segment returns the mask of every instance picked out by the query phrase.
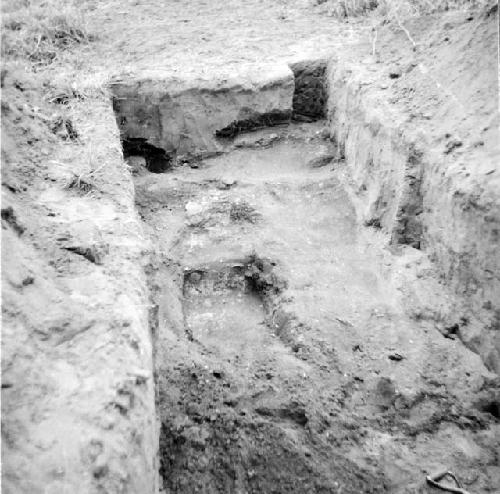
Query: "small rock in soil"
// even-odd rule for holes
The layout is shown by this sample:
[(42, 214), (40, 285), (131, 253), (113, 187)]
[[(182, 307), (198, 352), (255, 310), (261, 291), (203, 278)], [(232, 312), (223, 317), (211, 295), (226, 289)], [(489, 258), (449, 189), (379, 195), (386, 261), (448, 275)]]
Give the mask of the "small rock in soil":
[(449, 154), (450, 153), (455, 149), (462, 146), (463, 144), (461, 140), (457, 139), (451, 139), (446, 145), (445, 150), (445, 154)]
[(203, 211), (203, 207), (198, 203), (196, 203), (191, 201), (186, 204), (185, 209), (188, 216), (193, 216), (202, 212)]
[(218, 184), (217, 183), (217, 188), (223, 190), (228, 189), (237, 184), (237, 182), (235, 179), (229, 178), (222, 178)]
[(396, 79), (400, 77), (401, 77), (402, 73), (401, 69), (397, 68), (396, 69), (392, 69), (389, 73), (389, 77), (392, 79)]
[(129, 165), (132, 174), (135, 175), (139, 174), (141, 171), (145, 171), (147, 168), (146, 164), (146, 160), (144, 156), (129, 156), (126, 160), (128, 165)]

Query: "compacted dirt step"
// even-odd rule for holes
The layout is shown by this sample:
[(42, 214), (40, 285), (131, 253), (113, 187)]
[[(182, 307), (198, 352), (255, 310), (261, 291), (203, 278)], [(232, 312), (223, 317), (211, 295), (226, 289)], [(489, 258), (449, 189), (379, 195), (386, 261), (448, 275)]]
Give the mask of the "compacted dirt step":
[(373, 227), (359, 226), (343, 173), (344, 165), (334, 144), (326, 138), (322, 122), (276, 127), (236, 137), (229, 153), (176, 167), (163, 174), (150, 173), (143, 158), (132, 158), (137, 205), (156, 247), (156, 260), (151, 270), (151, 281), (159, 311), (156, 351), (161, 467), (164, 492), (425, 492), (425, 474), (442, 466), (464, 472), (464, 477), (487, 488), (493, 484), (487, 470), (495, 457), (494, 417), (477, 401), (490, 376), (479, 357), (408, 312), (406, 285), (424, 283), (422, 273), (430, 269), (423, 253), (410, 247), (388, 250), (383, 235)]

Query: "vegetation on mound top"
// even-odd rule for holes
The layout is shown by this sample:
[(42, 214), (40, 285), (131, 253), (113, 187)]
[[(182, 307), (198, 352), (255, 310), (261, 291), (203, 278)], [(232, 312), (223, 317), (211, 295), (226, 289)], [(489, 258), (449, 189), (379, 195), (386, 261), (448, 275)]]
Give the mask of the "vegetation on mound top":
[(312, 0), (313, 4), (322, 6), (326, 13), (334, 17), (341, 19), (363, 15), (373, 11), (377, 15), (390, 20), (403, 20), (412, 17), (425, 14), (463, 8), (473, 8), (485, 6), (489, 0)]
[(27, 60), (32, 63), (34, 67), (47, 65), (55, 61), (63, 51), (75, 45), (92, 41), (95, 37), (89, 30), (84, 17), (81, 6), (76, 2), (60, 0), (5, 0), (2, 5), (2, 57), (7, 58), (14, 58)]

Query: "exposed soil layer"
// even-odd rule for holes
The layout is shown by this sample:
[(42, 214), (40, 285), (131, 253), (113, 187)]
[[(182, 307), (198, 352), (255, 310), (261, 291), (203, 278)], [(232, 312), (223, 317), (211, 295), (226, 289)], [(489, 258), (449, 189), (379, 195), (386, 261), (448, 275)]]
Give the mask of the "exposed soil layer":
[(137, 205), (156, 245), (157, 263), (153, 280), (159, 317), (156, 365), (161, 436), (160, 443), (161, 475), (167, 492), (426, 492), (424, 473), (443, 466), (458, 472), (479, 490), (493, 489), (498, 479), (494, 469), (498, 425), (495, 416), (477, 403), (478, 395), (493, 397), (495, 384), (479, 357), (452, 340), (447, 339), (429, 322), (414, 320), (406, 313), (404, 287), (413, 284), (432, 290), (432, 267), (420, 251), (408, 248), (391, 252), (384, 247), (384, 235), (368, 227), (358, 226), (355, 211), (342, 180), (343, 161), (335, 160), (336, 146), (324, 137), (324, 121), (256, 132), (237, 139), (229, 153), (197, 163), (195, 168), (185, 165), (162, 175), (152, 175), (143, 169), (135, 178)]
[(448, 301), (428, 300), (423, 311), (437, 323), (448, 327), (458, 324), (457, 334), (468, 347), (480, 354), (488, 367), (496, 372), (500, 370), (500, 333), (498, 329), (498, 304), (491, 301), (500, 297), (500, 258), (498, 251), (500, 226), (499, 129), (498, 71), (496, 63), (487, 63), (498, 57), (498, 19), (496, 10), (487, 8), (473, 14), (461, 11), (428, 16), (407, 21), (404, 29), (394, 26), (379, 30), (376, 42), (367, 39), (329, 64), (329, 116), (332, 134), (344, 148), (361, 221), (379, 225), (391, 234), (393, 242), (423, 249), (430, 255), (439, 271), (444, 291), (449, 294)]
[(327, 61), (314, 59), (291, 64), (291, 68), (294, 74), (295, 86), (293, 100), (293, 116), (294, 120), (302, 120), (308, 121), (320, 119), (326, 117), (327, 89), (327, 82), (326, 77)]

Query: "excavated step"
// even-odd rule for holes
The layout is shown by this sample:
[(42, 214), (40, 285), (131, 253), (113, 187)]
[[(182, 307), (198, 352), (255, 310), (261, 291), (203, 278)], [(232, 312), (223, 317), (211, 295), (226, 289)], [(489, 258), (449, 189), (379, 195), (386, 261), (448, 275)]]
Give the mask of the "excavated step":
[(159, 72), (144, 73), (136, 77), (123, 77), (112, 82), (113, 103), (123, 142), (142, 139), (150, 146), (164, 150), (169, 155), (199, 155), (206, 156), (220, 152), (225, 146), (221, 139), (233, 136), (239, 129), (244, 130), (288, 122), (291, 116), (294, 91), (294, 76), (287, 64), (277, 65), (239, 68), (231, 77), (206, 80), (201, 77), (181, 81), (167, 73)]

